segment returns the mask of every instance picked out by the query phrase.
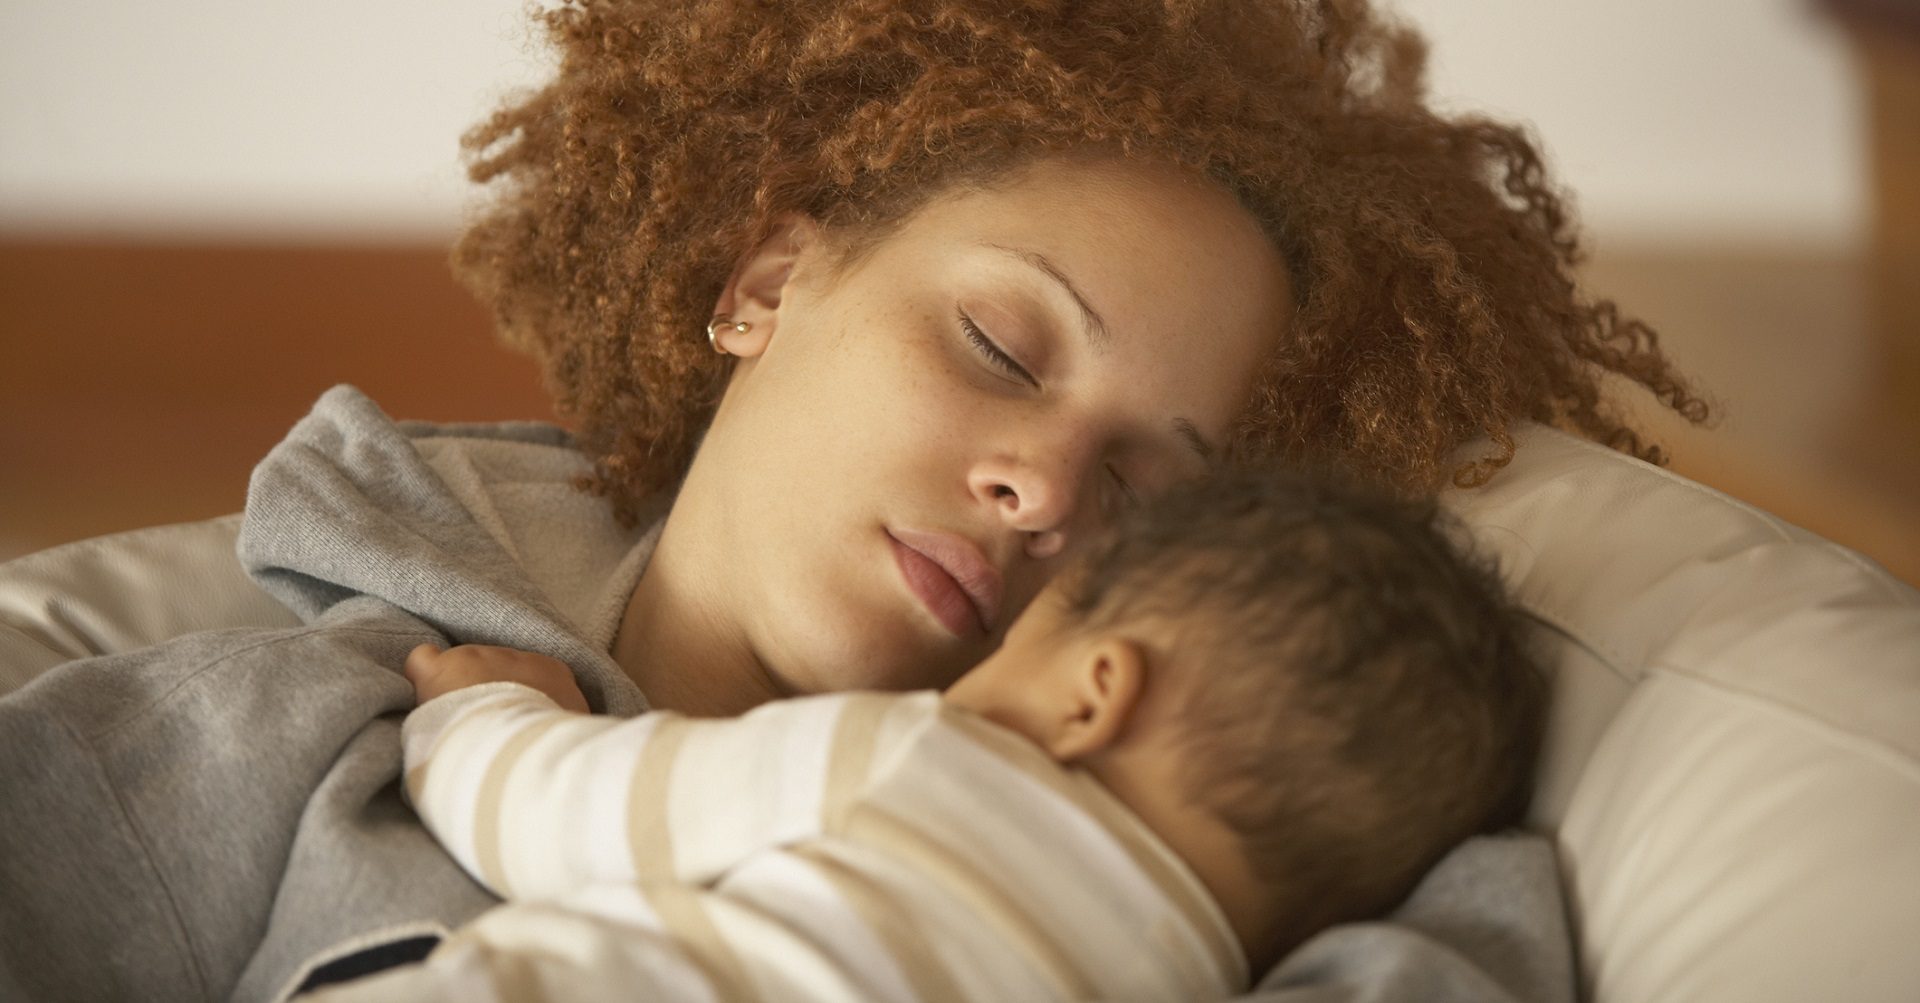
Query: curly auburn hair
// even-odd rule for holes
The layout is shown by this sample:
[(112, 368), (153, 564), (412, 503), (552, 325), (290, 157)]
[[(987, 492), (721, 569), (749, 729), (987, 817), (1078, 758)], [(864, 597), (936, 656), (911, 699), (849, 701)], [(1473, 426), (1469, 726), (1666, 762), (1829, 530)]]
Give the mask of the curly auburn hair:
[[(849, 239), (874, 241), (936, 194), (969, 180), (988, 181), (1039, 155), (1098, 146), (1203, 172), (1236, 196), (1274, 239), (1294, 271), (1297, 307), (1233, 437), (1240, 453), (1328, 462), (1412, 492), (1482, 483), (1514, 455), (1508, 425), (1523, 418), (1556, 425), (1660, 463), (1664, 458), (1607, 403), (1601, 381), (1617, 373), (1697, 423), (1707, 415), (1644, 324), (1578, 292), (1572, 274), (1581, 254), (1566, 202), (1549, 182), (1535, 144), (1518, 128), (1475, 117), (1445, 119), (1424, 105), (1424, 41), (1355, 0), (569, 0), (538, 15), (560, 57), (556, 76), (542, 88), (508, 102), (462, 138), (471, 180), (495, 184), (452, 251), (454, 273), (493, 313), (502, 338), (541, 361), (555, 405), (596, 465), (587, 483), (630, 520), (641, 498), (683, 476), (722, 391), (728, 367), (705, 345), (703, 327), (734, 266), (772, 232), (778, 214), (800, 211)], [(1492, 452), (1459, 466), (1454, 450), (1484, 434)]]

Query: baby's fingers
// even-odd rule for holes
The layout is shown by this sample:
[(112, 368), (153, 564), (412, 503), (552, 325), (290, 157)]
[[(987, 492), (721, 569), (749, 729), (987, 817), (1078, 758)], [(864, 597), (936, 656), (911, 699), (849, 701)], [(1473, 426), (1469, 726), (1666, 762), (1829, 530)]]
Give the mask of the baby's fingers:
[(435, 661), (443, 650), (431, 643), (422, 643), (411, 650), (404, 664), (404, 676), (418, 691), (423, 684), (437, 672)]

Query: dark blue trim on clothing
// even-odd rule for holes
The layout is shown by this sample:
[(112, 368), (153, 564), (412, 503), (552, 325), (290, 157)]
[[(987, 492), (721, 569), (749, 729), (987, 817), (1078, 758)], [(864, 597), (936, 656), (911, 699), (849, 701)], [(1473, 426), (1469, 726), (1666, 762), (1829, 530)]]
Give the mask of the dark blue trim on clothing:
[(293, 993), (295, 997), (328, 985), (352, 980), (400, 965), (422, 961), (442, 939), (438, 934), (407, 937), (372, 946), (332, 960), (313, 969)]

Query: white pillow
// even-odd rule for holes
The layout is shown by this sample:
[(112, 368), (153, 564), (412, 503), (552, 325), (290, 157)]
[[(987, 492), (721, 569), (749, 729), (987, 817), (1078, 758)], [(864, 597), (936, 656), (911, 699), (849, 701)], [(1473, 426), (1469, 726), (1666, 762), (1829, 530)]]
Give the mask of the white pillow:
[(1520, 601), (1539, 621), (1555, 678), (1555, 699), (1533, 820), (1558, 834), (1566, 885), (1574, 907), (1585, 995), (1602, 1003), (1920, 1000), (1920, 596), (1862, 557), (1723, 495), (1587, 441), (1536, 426), (1520, 433), (1517, 460), (1483, 489), (1449, 492), (1447, 502), (1499, 558)]

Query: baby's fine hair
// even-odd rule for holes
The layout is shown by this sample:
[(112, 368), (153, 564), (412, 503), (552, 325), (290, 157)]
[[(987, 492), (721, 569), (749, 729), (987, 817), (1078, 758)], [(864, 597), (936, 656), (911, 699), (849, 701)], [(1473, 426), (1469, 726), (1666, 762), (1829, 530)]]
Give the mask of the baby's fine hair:
[(1523, 622), (1493, 568), (1466, 553), (1462, 530), (1432, 501), (1408, 500), (1323, 476), (1242, 467), (1210, 476), (1169, 492), (1096, 545), (1074, 570), (1067, 593), (1074, 615), (1091, 630), (1144, 621), (1165, 625), (1176, 640), (1159, 664), (1150, 659), (1148, 687), (1170, 678), (1181, 703), (1184, 781), (1193, 803), (1220, 818), (1237, 834), (1256, 872), (1281, 900), (1290, 922), (1277, 949), (1286, 949), (1321, 927), (1386, 912), (1455, 844), (1472, 834), (1518, 823), (1528, 800), (1543, 723), (1547, 681), (1523, 643)]

